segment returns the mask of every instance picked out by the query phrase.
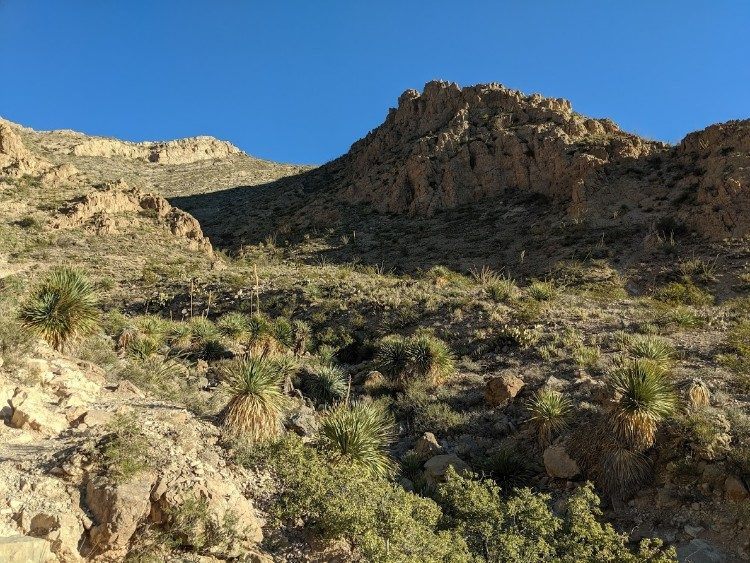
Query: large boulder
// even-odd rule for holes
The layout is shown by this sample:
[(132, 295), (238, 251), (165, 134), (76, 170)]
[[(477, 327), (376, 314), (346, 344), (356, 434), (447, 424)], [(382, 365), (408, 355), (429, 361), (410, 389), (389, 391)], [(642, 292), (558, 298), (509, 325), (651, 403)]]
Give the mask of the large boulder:
[(511, 400), (519, 393), (524, 386), (524, 381), (520, 378), (511, 374), (505, 374), (491, 377), (486, 381), (484, 397), (487, 404), (492, 407), (495, 407), (507, 404)]

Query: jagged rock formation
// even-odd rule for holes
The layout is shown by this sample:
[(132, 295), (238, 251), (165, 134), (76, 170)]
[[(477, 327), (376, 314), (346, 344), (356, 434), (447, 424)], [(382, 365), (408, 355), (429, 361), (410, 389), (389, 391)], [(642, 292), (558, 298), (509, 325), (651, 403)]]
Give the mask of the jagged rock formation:
[(378, 210), (401, 213), (431, 214), (438, 210), (474, 202), (510, 189), (533, 191), (569, 202), (580, 202), (583, 184), (597, 169), (609, 163), (646, 156), (667, 149), (662, 143), (651, 142), (623, 132), (610, 120), (590, 119), (574, 112), (567, 100), (546, 98), (536, 94), (527, 96), (498, 84), (481, 85), (463, 88), (449, 82), (429, 82), (421, 94), (411, 89), (402, 94), (397, 108), (391, 111), (383, 124), (352, 146), (351, 151), (338, 162), (344, 198), (372, 203)]
[(4, 175), (16, 178), (26, 175), (31, 175), (38, 174), (50, 167), (49, 163), (39, 158), (26, 149), (22, 140), (9, 124), (0, 120), (0, 175)]
[(112, 234), (123, 228), (133, 227), (134, 219), (131, 214), (145, 212), (152, 212), (158, 222), (166, 226), (173, 235), (187, 239), (191, 247), (212, 253), (211, 243), (203, 235), (200, 225), (196, 219), (189, 214), (170, 205), (166, 199), (156, 194), (142, 192), (140, 189), (129, 186), (126, 182), (120, 180), (106, 183), (68, 206), (54, 224), (56, 228), (84, 227), (98, 234)]
[(241, 150), (229, 143), (207, 136), (200, 136), (190, 138), (161, 142), (130, 143), (113, 139), (99, 138), (89, 138), (76, 145), (72, 148), (71, 153), (76, 156), (112, 158), (116, 157), (134, 160), (144, 160), (150, 162), (170, 165), (196, 162), (201, 160), (220, 159), (233, 155), (243, 154)]
[(750, 119), (713, 125), (703, 130), (689, 134), (675, 149), (674, 158), (687, 172), (674, 182), (699, 207), (691, 213), (683, 213), (684, 220), (694, 228), (713, 238), (720, 238), (730, 236), (738, 237), (750, 232)]

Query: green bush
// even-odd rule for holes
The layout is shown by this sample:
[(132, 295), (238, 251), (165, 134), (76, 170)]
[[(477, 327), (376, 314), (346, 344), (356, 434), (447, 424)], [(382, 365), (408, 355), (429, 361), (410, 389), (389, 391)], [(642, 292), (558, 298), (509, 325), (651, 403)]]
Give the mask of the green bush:
[(371, 475), (356, 466), (332, 462), (323, 451), (303, 445), (297, 436), (289, 436), (278, 442), (243, 452), (240, 459), (245, 465), (270, 469), (279, 484), (269, 516), (279, 524), (293, 525), (301, 519), (305, 530), (324, 540), (346, 539), (353, 546), (356, 555), (364, 561), (386, 563), (411, 563), (417, 561), (428, 563), (469, 563), (472, 559), (462, 538), (454, 533), (437, 528), (442, 514), (435, 502), (411, 493), (383, 478)]
[(580, 488), (567, 501), (563, 518), (556, 516), (549, 507), (549, 495), (534, 493), (528, 489), (517, 490), (510, 498), (503, 498), (497, 485), (488, 480), (479, 480), (470, 475), (459, 476), (452, 468), (448, 470), (446, 482), (439, 486), (436, 497), (444, 512), (441, 526), (462, 536), (477, 560), (495, 563), (508, 562), (532, 562), (550, 560), (574, 563), (578, 561), (605, 562), (640, 562), (645, 561), (662, 562), (675, 561), (674, 550), (663, 550), (658, 540), (644, 540), (636, 553), (627, 548), (627, 537), (618, 533), (608, 524), (601, 524), (598, 519), (601, 515), (598, 500), (590, 484)]
[(681, 282), (671, 282), (656, 291), (655, 297), (660, 300), (675, 305), (686, 305), (699, 306), (710, 305), (713, 301), (713, 296), (708, 292), (689, 282), (685, 283)]
[(114, 417), (107, 427), (109, 433), (105, 436), (102, 453), (103, 465), (108, 476), (114, 480), (120, 482), (128, 481), (137, 474), (151, 467), (154, 463), (150, 452), (148, 440), (140, 429), (139, 422), (134, 414), (119, 414)]

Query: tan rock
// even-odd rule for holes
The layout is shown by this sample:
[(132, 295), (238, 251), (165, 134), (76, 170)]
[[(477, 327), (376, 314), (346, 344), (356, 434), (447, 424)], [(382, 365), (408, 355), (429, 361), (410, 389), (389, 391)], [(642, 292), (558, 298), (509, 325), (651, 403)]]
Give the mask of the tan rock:
[(547, 474), (552, 477), (564, 479), (571, 479), (580, 474), (580, 470), (576, 462), (569, 455), (563, 446), (557, 445), (553, 445), (546, 448), (543, 454), (544, 463)]
[(458, 473), (463, 473), (469, 471), (469, 466), (455, 454), (444, 454), (430, 458), (424, 465), (424, 473), (427, 483), (433, 486), (445, 480), (445, 474), (450, 466)]
[(440, 454), (443, 452), (443, 447), (438, 442), (434, 434), (430, 432), (426, 432), (418, 439), (413, 448), (415, 455), (422, 459), (430, 458)]
[(113, 483), (104, 477), (94, 476), (89, 479), (86, 485), (85, 503), (93, 516), (94, 524), (88, 532), (93, 554), (106, 553), (111, 557), (125, 554), (130, 540), (140, 521), (148, 515), (151, 507), (150, 494), (156, 476), (148, 471), (136, 475), (130, 481), (123, 483)]
[(68, 428), (68, 422), (64, 414), (52, 411), (48, 407), (45, 398), (37, 390), (30, 389), (18, 391), (11, 400), (11, 405), (13, 412), (10, 422), (11, 427), (32, 430), (50, 435), (56, 435)]
[(494, 407), (506, 404), (516, 396), (525, 385), (522, 379), (516, 376), (508, 374), (490, 377), (486, 382), (485, 391), (485, 400), (489, 406)]
[(50, 544), (43, 539), (26, 536), (13, 536), (11, 537), (0, 537), (0, 560), (4, 563), (31, 563), (44, 562), (48, 560), (50, 552)]

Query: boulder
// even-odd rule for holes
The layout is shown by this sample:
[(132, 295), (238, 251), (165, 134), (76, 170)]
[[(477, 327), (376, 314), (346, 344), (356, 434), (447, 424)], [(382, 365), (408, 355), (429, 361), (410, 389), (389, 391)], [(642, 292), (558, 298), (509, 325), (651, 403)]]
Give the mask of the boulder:
[(68, 421), (64, 414), (55, 412), (49, 409), (43, 395), (34, 389), (18, 391), (11, 400), (11, 405), (13, 412), (10, 422), (11, 427), (32, 430), (49, 435), (56, 435), (68, 428)]
[(443, 453), (443, 447), (438, 442), (434, 434), (430, 432), (425, 432), (416, 442), (413, 449), (416, 456), (421, 459), (427, 459)]
[(750, 493), (742, 480), (734, 476), (728, 476), (724, 482), (725, 496), (727, 500), (734, 501), (741, 501), (750, 499)]
[(42, 539), (26, 536), (13, 536), (11, 537), (0, 537), (0, 560), (4, 563), (42, 563), (48, 560), (50, 555), (50, 546), (48, 542)]
[(494, 407), (504, 405), (515, 397), (525, 385), (522, 379), (516, 376), (508, 374), (490, 377), (486, 382), (484, 397), (489, 406)]
[(580, 474), (580, 470), (575, 460), (571, 458), (563, 446), (559, 445), (553, 445), (546, 448), (543, 454), (543, 458), (546, 471), (549, 476), (562, 479), (571, 479)]
[(450, 466), (458, 473), (468, 472), (470, 468), (464, 461), (454, 454), (444, 454), (435, 456), (426, 461), (424, 465), (424, 473), (426, 481), (429, 485), (433, 486), (445, 480), (445, 474)]
[(318, 431), (319, 423), (314, 409), (300, 402), (297, 406), (290, 410), (286, 420), (284, 424), (287, 429), (294, 432), (305, 439), (314, 436)]
[(94, 519), (94, 524), (89, 531), (89, 539), (93, 554), (107, 553), (110, 558), (125, 555), (129, 543), (140, 521), (149, 514), (151, 506), (150, 493), (155, 480), (155, 474), (148, 472), (144, 472), (133, 477), (130, 481), (122, 483), (113, 483), (107, 478), (100, 476), (90, 477), (86, 485), (85, 502)]

